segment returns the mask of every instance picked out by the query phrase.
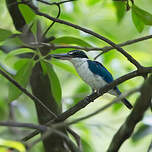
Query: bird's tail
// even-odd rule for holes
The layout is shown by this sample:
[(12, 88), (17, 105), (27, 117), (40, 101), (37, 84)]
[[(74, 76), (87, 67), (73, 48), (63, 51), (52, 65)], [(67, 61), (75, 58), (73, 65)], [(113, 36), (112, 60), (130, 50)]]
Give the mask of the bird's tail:
[(122, 101), (126, 106), (127, 108), (132, 109), (133, 107), (130, 102), (126, 99), (124, 99), (126, 98), (122, 99)]

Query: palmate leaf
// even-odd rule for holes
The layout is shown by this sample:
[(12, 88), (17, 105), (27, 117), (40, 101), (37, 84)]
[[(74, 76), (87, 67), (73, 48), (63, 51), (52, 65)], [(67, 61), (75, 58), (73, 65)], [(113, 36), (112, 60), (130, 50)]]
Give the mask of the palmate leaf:
[[(26, 88), (27, 85), (29, 80), (30, 74), (31, 76), (32, 69), (35, 63), (31, 58), (30, 60), (27, 61), (29, 62), (27, 62), (21, 67), (13, 78), (23, 87)], [(17, 99), (22, 93), (22, 91), (17, 88), (14, 84), (10, 83), (9, 82), (9, 87), (8, 98), (9, 102), (10, 102)]]
[(59, 80), (51, 64), (45, 61), (41, 61), (41, 65), (43, 70), (43, 74), (47, 74), (49, 78), (51, 87), (51, 89), (53, 96), (60, 107), (61, 105), (62, 92)]
[[(0, 138), (0, 150), (2, 152), (8, 152), (8, 149), (7, 148), (11, 148), (15, 149), (19, 152), (26, 152), (26, 150), (25, 146), (21, 143), (16, 141), (6, 140)], [(3, 148), (2, 150), (1, 148), (2, 146)], [(6, 148), (4, 148), (5, 146)]]

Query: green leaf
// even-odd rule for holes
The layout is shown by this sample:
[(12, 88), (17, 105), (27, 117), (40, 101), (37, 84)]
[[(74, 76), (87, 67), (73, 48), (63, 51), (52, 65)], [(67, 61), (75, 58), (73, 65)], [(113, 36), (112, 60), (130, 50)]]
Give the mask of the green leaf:
[(61, 105), (62, 92), (59, 80), (51, 64), (47, 62), (43, 61), (41, 61), (41, 65), (43, 70), (43, 74), (47, 74), (49, 78), (51, 87), (52, 88), (52, 92), (53, 96), (60, 107)]
[(61, 44), (65, 45), (74, 44), (85, 47), (91, 47), (91, 45), (85, 41), (75, 37), (67, 36), (63, 36), (65, 37), (56, 38), (55, 40), (51, 41), (56, 44)]
[(15, 149), (19, 151), (20, 152), (26, 152), (26, 150), (25, 146), (21, 143), (16, 141), (6, 140), (0, 138), (0, 147), (3, 146), (1, 147), (6, 147)]
[(76, 104), (81, 100), (88, 95), (89, 95), (90, 89), (88, 85), (84, 83), (81, 83), (78, 87), (78, 89), (77, 87), (73, 95), (74, 103), (75, 104)]
[(27, 24), (31, 23), (34, 19), (36, 15), (35, 14), (32, 10), (32, 9), (27, 6), (23, 4), (19, 5), (19, 8)]
[(12, 32), (8, 30), (2, 29), (0, 27), (0, 42), (4, 41), (5, 40), (10, 36), (12, 35)]
[(125, 14), (126, 11), (125, 4), (126, 6), (125, 2), (119, 1), (114, 1), (113, 3), (115, 7), (116, 11), (116, 13), (118, 21), (119, 22), (122, 20)]
[(90, 143), (91, 142), (89, 142), (85, 139), (81, 138), (83, 150), (85, 152), (93, 152), (94, 150)]
[(5, 59), (6, 60), (10, 59), (10, 58), (20, 54), (30, 53), (34, 53), (35, 52), (31, 49), (26, 48), (22, 48), (20, 49), (14, 50), (8, 53)]
[(147, 124), (142, 124), (138, 129), (133, 135), (132, 138), (133, 142), (136, 142), (142, 139), (146, 136), (152, 134), (152, 126), (146, 125)]
[(87, 4), (91, 5), (95, 5), (97, 3), (102, 1), (100, 0), (87, 0)]
[(152, 25), (152, 14), (151, 14), (148, 12), (140, 8), (135, 5), (134, 6), (133, 4), (132, 9), (136, 14), (137, 16), (138, 14), (138, 17), (142, 20), (145, 25)]
[(55, 59), (51, 59), (51, 63), (54, 64), (54, 65), (59, 67), (63, 69), (68, 72), (69, 72), (74, 75), (78, 76), (77, 72), (76, 71), (73, 66), (65, 63), (61, 61)]
[[(35, 62), (31, 59), (32, 60), (28, 60), (28, 62), (27, 62), (18, 70), (17, 74), (13, 77), (22, 87), (26, 88), (27, 84), (28, 84), (29, 78), (31, 74), (32, 70), (33, 67)], [(8, 98), (9, 101), (12, 101), (18, 98), (22, 93), (23, 92), (16, 87), (16, 86), (11, 83), (9, 83), (9, 87)]]
[(138, 31), (138, 32), (142, 32), (144, 28), (144, 24), (140, 17), (139, 15), (138, 17), (138, 13), (137, 15), (135, 11), (132, 7), (132, 19), (135, 26)]

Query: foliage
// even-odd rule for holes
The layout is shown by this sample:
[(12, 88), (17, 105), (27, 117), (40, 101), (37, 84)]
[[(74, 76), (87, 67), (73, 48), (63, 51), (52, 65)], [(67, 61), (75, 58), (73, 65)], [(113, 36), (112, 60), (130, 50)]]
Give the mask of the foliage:
[[(43, 52), (36, 48), (24, 48), (18, 48), (26, 44), (15, 29), (4, 2), (3, 0), (0, 6), (0, 18), (1, 22), (0, 33), (0, 45), (1, 55), (0, 53), (1, 64), (5, 65), (11, 69), (16, 71), (16, 75), (12, 76), (8, 69), (1, 68), (6, 71), (23, 87), (29, 89), (28, 85), (32, 69), (37, 62), (40, 61), (44, 75), (48, 75), (53, 95), (59, 106), (63, 101), (63, 109), (65, 110), (74, 105), (84, 97), (89, 94), (89, 87), (84, 84), (80, 79), (72, 65), (66, 62), (53, 59), (49, 59), (47, 62), (47, 55), (66, 52), (74, 49), (68, 48), (50, 49), (49, 54), (42, 56)], [(61, 5), (61, 13), (60, 18), (87, 28), (92, 30), (118, 43), (146, 35), (151, 34), (152, 16), (151, 8), (152, 4), (151, 0), (127, 1), (123, 1), (83, 0), (79, 0)], [(103, 151), (107, 150), (107, 145), (114, 134), (115, 130), (120, 126), (129, 113), (124, 106), (119, 105), (115, 105), (104, 113), (86, 121), (81, 122), (85, 127), (80, 129), (76, 126), (78, 130), (78, 134), (82, 137), (82, 141), (84, 152), (100, 151), (102, 146)], [(86, 47), (104, 47), (105, 43), (88, 34), (84, 33), (61, 24), (56, 23), (47, 33), (47, 37), (54, 36), (55, 40), (49, 42), (50, 45), (75, 46)], [(115, 50), (113, 50), (100, 56), (97, 60), (101, 62), (113, 73), (114, 78), (116, 78), (131, 71), (135, 68), (127, 61), (125, 57), (120, 54)], [(0, 96), (0, 110), (7, 106), (7, 102), (13, 102), (14, 100), (18, 100), (18, 104), (23, 106), (26, 102), (24, 94), (10, 82), (8, 83), (1, 75), (0, 80), (0, 90), (2, 90)], [(133, 57), (145, 66), (148, 66), (152, 64), (151, 56), (152, 40), (148, 40), (143, 42), (124, 47)], [(38, 35), (37, 18), (41, 23), (42, 31), (45, 31), (51, 22), (43, 17), (37, 16), (35, 14), (30, 8), (22, 4), (18, 6), (27, 24), (32, 25), (32, 30), (36, 31), (33, 36), (37, 39)], [(133, 152), (141, 150), (145, 151), (147, 149), (149, 141), (149, 136), (144, 137), (147, 133), (147, 129), (152, 127), (148, 125), (142, 124), (137, 128), (137, 132), (133, 135), (133, 142), (137, 142), (139, 139), (144, 140), (145, 144), (137, 144), (136, 148), (131, 142), (127, 143), (127, 151)], [(83, 110), (72, 117), (77, 118), (83, 115), (86, 115), (96, 110), (99, 106), (103, 104), (101, 101), (107, 102), (114, 98), (107, 94), (99, 98), (97, 102), (91, 104)], [(144, 79), (136, 78), (125, 82), (118, 87), (122, 90), (122, 92), (141, 85)], [(25, 152), (25, 148), (21, 143), (2, 139), (0, 141), (0, 148), (3, 146), (14, 148), (21, 152)], [(39, 6), (41, 11), (42, 10), (53, 17), (59, 12), (53, 5), (47, 6), (41, 3)], [(14, 112), (16, 113), (17, 120), (31, 120), (32, 115), (27, 116), (25, 111), (32, 112), (29, 104), (20, 116), (18, 112)], [(19, 55), (23, 55), (31, 53), (40, 56), (39, 60), (34, 61), (34, 57), (31, 59), (21, 59)], [(87, 53), (92, 60), (99, 52), (94, 50)], [(128, 99), (134, 103), (139, 94), (135, 94)], [(0, 120), (6, 118), (8, 112), (3, 111)], [(93, 123), (101, 126), (102, 127), (87, 128), (88, 124), (90, 127)], [(3, 129), (0, 128), (1, 138), (3, 138)], [(91, 138), (85, 135), (91, 132)], [(102, 128), (109, 130), (105, 133)], [(96, 138), (103, 141), (101, 142), (97, 141)], [(108, 128), (106, 124), (111, 125)], [(1, 13), (2, 9), (5, 13)], [(126, 151), (126, 148), (121, 151)], [(7, 151), (4, 148), (3, 151)]]

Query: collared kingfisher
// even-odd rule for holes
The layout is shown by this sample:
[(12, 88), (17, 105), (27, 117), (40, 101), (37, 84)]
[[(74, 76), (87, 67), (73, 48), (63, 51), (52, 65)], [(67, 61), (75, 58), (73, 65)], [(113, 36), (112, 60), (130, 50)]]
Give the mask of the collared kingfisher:
[[(69, 60), (74, 66), (77, 72), (82, 79), (84, 81), (94, 90), (98, 91), (99, 89), (103, 87), (107, 84), (113, 82), (113, 78), (110, 72), (100, 63), (96, 61), (89, 60), (87, 56), (83, 51), (78, 50), (74, 50), (64, 54), (53, 54), (52, 57), (59, 59), (65, 60)], [(121, 93), (117, 86), (115, 87), (107, 93), (109, 93), (116, 96), (119, 96)], [(130, 110), (132, 107), (132, 106), (129, 101), (125, 98), (121, 100)]]

